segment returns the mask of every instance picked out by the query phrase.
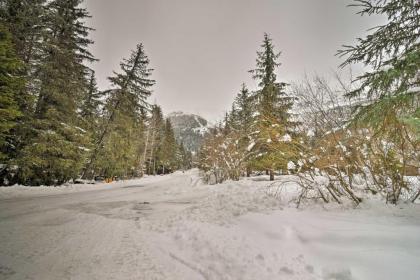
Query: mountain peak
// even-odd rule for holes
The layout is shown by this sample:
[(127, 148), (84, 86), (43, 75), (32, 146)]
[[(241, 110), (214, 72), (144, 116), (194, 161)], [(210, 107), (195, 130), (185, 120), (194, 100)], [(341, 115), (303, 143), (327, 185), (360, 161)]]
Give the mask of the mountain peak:
[(183, 144), (189, 151), (193, 152), (197, 152), (201, 145), (203, 138), (204, 134), (208, 131), (208, 124), (207, 120), (202, 117), (198, 115), (194, 114), (185, 113), (181, 111), (177, 111), (167, 115), (172, 124), (176, 138), (178, 142)]

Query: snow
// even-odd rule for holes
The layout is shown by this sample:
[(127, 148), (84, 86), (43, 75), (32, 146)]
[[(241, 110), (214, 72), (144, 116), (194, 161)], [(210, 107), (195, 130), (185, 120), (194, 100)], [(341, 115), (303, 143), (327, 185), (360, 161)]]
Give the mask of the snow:
[(88, 152), (90, 151), (90, 149), (82, 146), (77, 147), (81, 150)]
[(156, 179), (150, 176), (146, 176), (144, 179), (126, 180), (116, 181), (109, 183), (99, 182), (95, 182), (80, 184), (72, 184), (68, 183), (63, 185), (57, 186), (26, 186), (20, 185), (6, 186), (0, 186), (0, 199), (8, 199), (26, 197), (30, 197), (48, 195), (66, 194), (80, 192), (96, 190), (103, 190), (121, 187), (133, 184), (137, 184), (140, 182), (144, 182), (148, 180), (154, 180)]
[(315, 135), (315, 134), (314, 130), (310, 129), (308, 130), (306, 135), (309, 137), (314, 137)]
[(296, 169), (296, 164), (294, 162), (290, 161), (289, 161), (287, 165), (287, 169), (290, 170), (292, 170)]
[(197, 115), (193, 115), (196, 122), (199, 126), (200, 127), (193, 128), (193, 131), (200, 134), (201, 135), (203, 135), (207, 133), (209, 128), (207, 127), (209, 126), (202, 124), (204, 123), (201, 123)]
[(413, 93), (420, 92), (420, 87), (418, 86), (414, 87), (413, 87), (407, 90), (407, 93)]
[(247, 150), (248, 152), (252, 150), (255, 145), (255, 142), (252, 142), (248, 145)]
[[(420, 204), (386, 205), (379, 199), (371, 199), (354, 209), (351, 205), (321, 204), (306, 204), (303, 209), (297, 209), (289, 202), (296, 194), (297, 186), (293, 175), (276, 176), (275, 186), (265, 176), (253, 177), (211, 186), (202, 184), (197, 169), (186, 172), (106, 184), (84, 185), (71, 185), (53, 188), (42, 187), (34, 188), (17, 186), (0, 189), (0, 249), (1, 255), (0, 278), (17, 279), (172, 279), (314, 279), (356, 280), (418, 279), (420, 258)], [(315, 179), (320, 184), (328, 183), (320, 176)], [(280, 194), (275, 188), (281, 186)]]
[(76, 126), (75, 127), (75, 128), (84, 133), (88, 132), (87, 131), (80, 127)]
[(292, 141), (292, 137), (288, 134), (285, 134), (281, 139), (281, 141), (286, 142), (291, 142)]

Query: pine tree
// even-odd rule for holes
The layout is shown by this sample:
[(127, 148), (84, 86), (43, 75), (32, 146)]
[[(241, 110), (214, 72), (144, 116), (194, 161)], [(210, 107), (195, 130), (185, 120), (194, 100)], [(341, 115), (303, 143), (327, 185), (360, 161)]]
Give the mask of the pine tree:
[(24, 86), (24, 80), (17, 75), (21, 72), (22, 63), (16, 56), (11, 38), (11, 34), (4, 25), (0, 23), (0, 161), (3, 168), (10, 158), (11, 143), (14, 136), (11, 133), (12, 128), (16, 126), (16, 119), (22, 115), (22, 113), (19, 108), (17, 100), (18, 99), (17, 94)]
[[(381, 1), (369, 0), (356, 0), (354, 5), (361, 8), (360, 15), (370, 15), (374, 14), (386, 16), (388, 23), (372, 29), (372, 33), (358, 40), (356, 46), (346, 46), (337, 54), (348, 57), (341, 66), (357, 63), (362, 63), (372, 69), (357, 78), (360, 85), (346, 95), (350, 98), (360, 97), (365, 101), (357, 110), (351, 125), (370, 129), (374, 132), (368, 144), (379, 143), (378, 147), (371, 149), (367, 155), (370, 159), (369, 166), (374, 162), (379, 162), (380, 167), (374, 170), (372, 176), (377, 176), (386, 182), (387, 200), (394, 204), (398, 202), (403, 191), (411, 192), (404, 178), (407, 173), (407, 165), (418, 166), (419, 157), (417, 152), (420, 148), (419, 134), (420, 126), (420, 2), (416, 0), (385, 0)], [(389, 147), (383, 152), (384, 142)], [(414, 197), (419, 197), (419, 191)]]
[(347, 96), (351, 98), (360, 97), (366, 98), (371, 101), (369, 105), (360, 108), (355, 120), (372, 126), (377, 131), (387, 132), (385, 124), (396, 118), (402, 120), (406, 119), (415, 126), (420, 124), (419, 120), (415, 121), (419, 113), (420, 77), (420, 43), (419, 39), (420, 27), (420, 2), (416, 0), (386, 0), (382, 1), (368, 0), (356, 0), (354, 5), (361, 8), (360, 15), (385, 15), (389, 22), (375, 28), (372, 33), (361, 39), (356, 46), (346, 46), (337, 53), (341, 56), (348, 56), (342, 66), (357, 63), (363, 63), (373, 69), (358, 77), (360, 85), (356, 90), (349, 92)]
[(19, 155), (17, 161), (20, 168), (19, 176), (22, 183), (29, 184), (59, 184), (78, 176), (86, 155), (86, 145), (89, 141), (85, 130), (78, 126), (81, 122), (77, 113), (80, 108), (84, 92), (87, 85), (86, 76), (87, 69), (83, 62), (95, 60), (86, 48), (92, 43), (87, 37), (90, 29), (84, 25), (83, 20), (89, 16), (86, 10), (79, 7), (82, 0), (56, 0), (48, 2), (46, 6), (48, 16), (46, 20), (46, 29), (42, 46), (42, 55), (37, 76), (40, 82), (40, 88), (35, 108), (32, 135)]
[(184, 144), (181, 142), (177, 147), (178, 149), (176, 157), (177, 167), (177, 169), (187, 170), (191, 168), (192, 168), (192, 154), (190, 151), (186, 150)]
[(22, 61), (26, 65), (27, 65), (33, 62), (38, 58), (42, 43), (43, 33), (45, 30), (45, 21), (46, 11), (45, 6), (46, 0), (0, 0), (0, 15), (12, 34), (12, 39), (16, 50), (16, 54)]
[[(0, 0), (0, 19), (12, 34), (12, 40), (15, 47), (16, 55), (22, 62), (22, 66), (18, 75), (22, 77), (25, 82), (16, 95), (16, 101), (20, 110), (22, 113), (17, 120), (17, 125), (13, 127), (11, 132), (14, 136), (10, 141), (10, 148), (9, 153), (11, 158), (16, 158), (19, 152), (24, 146), (27, 139), (31, 137), (32, 123), (35, 102), (40, 90), (39, 80), (37, 76), (39, 68), (42, 51), (42, 45), (44, 41), (46, 32), (46, 28), (45, 24), (46, 18), (45, 0)], [(13, 180), (9, 183), (15, 183)], [(16, 172), (12, 171), (13, 175)]]
[(225, 117), (225, 128), (227, 133), (233, 130), (237, 130), (240, 129), (240, 125), (239, 112), (238, 108), (237, 108), (235, 103), (232, 103), (231, 109), (230, 112), (227, 113)]
[(257, 51), (257, 55), (256, 64), (257, 68), (249, 71), (253, 75), (253, 79), (259, 81), (258, 87), (263, 88), (273, 84), (276, 82), (276, 75), (275, 71), (281, 64), (276, 61), (280, 57), (281, 53), (276, 53), (274, 50), (274, 46), (271, 39), (267, 33), (265, 33), (262, 45), (261, 44), (262, 51)]
[(251, 165), (249, 161), (251, 155), (248, 150), (250, 143), (251, 138), (250, 135), (251, 134), (254, 121), (254, 116), (255, 112), (254, 105), (254, 98), (251, 94), (244, 83), (241, 88), (239, 93), (236, 97), (234, 103), (236, 105), (237, 111), (236, 115), (237, 115), (238, 126), (237, 129), (239, 138), (238, 140), (241, 153), (246, 154), (246, 173), (249, 178), (251, 171)]
[(164, 120), (162, 111), (160, 107), (155, 104), (152, 108), (152, 114), (151, 119), (149, 125), (149, 133), (150, 137), (149, 144), (150, 142), (147, 162), (147, 166), (148, 174), (156, 175), (158, 167), (160, 163), (160, 158), (162, 145), (161, 145), (163, 137), (164, 127)]
[(91, 131), (97, 131), (99, 118), (101, 113), (101, 110), (103, 106), (103, 99), (104, 95), (103, 92), (99, 91), (96, 82), (95, 73), (92, 69), (90, 72), (88, 86), (86, 87), (86, 91), (83, 97), (82, 103), (81, 105), (80, 114), (83, 120), (85, 127)]
[(178, 150), (177, 152), (178, 147), (176, 142), (174, 133), (171, 122), (170, 121), (168, 117), (165, 121), (163, 138), (162, 140), (161, 155), (162, 173), (165, 174), (165, 173), (173, 171), (176, 167), (176, 157)]
[(281, 139), (291, 137), (290, 135), (298, 124), (291, 120), (290, 110), (293, 106), (293, 102), (292, 98), (287, 96), (285, 92), (286, 83), (278, 82), (275, 71), (277, 67), (281, 65), (277, 61), (281, 53), (274, 52), (274, 45), (268, 35), (264, 33), (264, 38), (261, 51), (257, 52), (256, 69), (250, 71), (253, 75), (254, 79), (258, 80), (260, 89), (256, 92), (254, 97), (257, 103), (257, 112), (253, 126), (252, 140), (253, 144), (252, 149), (258, 151), (257, 155), (253, 160), (254, 167), (261, 169), (267, 169), (270, 173), (270, 180), (274, 180), (274, 170), (279, 169), (286, 169), (287, 162), (293, 158), (291, 155), (296, 151), (289, 143), (291, 141), (284, 141)]
[[(138, 154), (139, 150), (138, 144), (143, 140), (138, 137), (143, 134), (144, 123), (143, 112), (151, 107), (146, 100), (151, 94), (150, 88), (154, 85), (155, 81), (149, 78), (153, 69), (148, 68), (149, 60), (144, 51), (142, 44), (139, 43), (128, 59), (124, 59), (120, 64), (121, 72), (119, 73), (114, 72), (114, 76), (109, 78), (113, 88), (103, 93), (108, 95), (104, 110), (104, 114), (101, 129), (96, 141), (94, 150), (83, 173), (83, 177), (90, 177), (95, 170), (105, 176), (128, 176), (129, 173), (139, 169), (140, 162)], [(119, 144), (124, 145), (124, 148), (118, 148)]]
[(115, 106), (118, 108), (119, 104), (125, 100), (131, 103), (132, 107), (137, 113), (142, 108), (150, 108), (149, 104), (146, 99), (151, 95), (150, 89), (155, 83), (155, 81), (149, 78), (153, 70), (153, 69), (148, 68), (149, 64), (149, 60), (144, 51), (144, 48), (142, 44), (138, 44), (135, 51), (133, 51), (129, 59), (124, 59), (120, 65), (121, 67), (122, 73), (118, 73), (114, 72), (114, 77), (109, 78), (117, 94), (124, 98), (117, 98)]
[[(25, 79), (25, 86), (21, 88), (17, 101), (21, 111), (24, 113), (20, 121), (20, 126), (24, 125), (29, 126), (28, 121), (32, 116), (34, 103), (39, 91), (39, 83), (36, 75), (42, 54), (42, 46), (45, 38), (46, 24), (46, 15), (45, 0), (1, 0), (0, 11), (0, 17), (12, 34), (12, 40), (14, 44), (17, 57), (23, 62), (20, 73)], [(25, 134), (25, 128), (20, 128), (15, 134)], [(20, 136), (25, 138), (25, 135)]]
[(239, 93), (236, 97), (234, 103), (238, 111), (237, 116), (239, 128), (245, 136), (251, 132), (251, 128), (254, 118), (254, 105), (253, 98), (250, 93), (245, 84), (243, 84)]

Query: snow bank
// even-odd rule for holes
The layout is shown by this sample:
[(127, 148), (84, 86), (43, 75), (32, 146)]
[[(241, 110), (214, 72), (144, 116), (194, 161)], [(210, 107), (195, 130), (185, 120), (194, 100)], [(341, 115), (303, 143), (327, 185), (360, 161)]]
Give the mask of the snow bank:
[(38, 196), (59, 194), (79, 192), (95, 190), (116, 188), (125, 186), (130, 185), (135, 185), (140, 183), (144, 183), (151, 180), (155, 180), (157, 178), (147, 177), (140, 179), (125, 180), (115, 181), (110, 183), (106, 183), (100, 182), (92, 184), (85, 183), (83, 184), (66, 184), (58, 186), (30, 186), (16, 185), (4, 187), (0, 185), (0, 199), (7, 199), (21, 197)]
[(382, 201), (373, 201), (362, 204), (356, 209), (331, 203), (327, 208), (319, 204), (307, 205), (305, 209), (296, 209), (290, 206), (287, 199), (277, 198), (296, 195), (296, 185), (293, 181), (293, 176), (279, 176), (279, 181), (283, 181), (282, 196), (274, 196), (269, 190), (270, 182), (259, 178), (244, 179), (238, 182), (226, 182), (220, 185), (208, 186), (200, 185), (194, 190), (203, 194), (184, 209), (148, 227), (151, 231), (149, 238), (155, 246), (155, 256), (177, 275), (183, 275), (183, 279), (301, 279), (350, 280), (418, 279), (420, 258), (420, 207), (414, 204), (397, 206), (384, 205)]
[(7, 199), (19, 197), (38, 196), (54, 194), (67, 193), (75, 192), (110, 188), (116, 184), (114, 183), (107, 184), (103, 183), (97, 184), (68, 184), (60, 186), (27, 186), (17, 185), (5, 187), (0, 187), (0, 199)]
[[(202, 183), (196, 169), (185, 173), (179, 172), (165, 176), (158, 176), (109, 184), (87, 185), (72, 185), (55, 188), (31, 188), (23, 187), (1, 188), (0, 192), (3, 198), (10, 191), (13, 196), (70, 192), (104, 188), (121, 188), (116, 197), (112, 196), (84, 205), (96, 210), (83, 215), (79, 213), (76, 217), (84, 217), (90, 221), (111, 222), (106, 225), (141, 241), (138, 251), (128, 251), (134, 245), (130, 243), (119, 252), (125, 256), (121, 261), (139, 260), (135, 254), (146, 253), (151, 264), (165, 270), (171, 277), (161, 277), (156, 273), (142, 275), (148, 279), (234, 279), (252, 280), (256, 279), (343, 280), (381, 280), (394, 279), (417, 280), (420, 274), (420, 204), (385, 205), (381, 200), (367, 200), (354, 209), (348, 205), (328, 204), (306, 204), (304, 209), (298, 209), (288, 202), (296, 196), (298, 189), (295, 175), (277, 176), (274, 184), (265, 176), (243, 179), (238, 182), (228, 181), (222, 184), (209, 186)], [(107, 211), (116, 215), (104, 215), (96, 205), (107, 205), (112, 203), (118, 206)], [(105, 242), (117, 243), (124, 241), (113, 236)], [(320, 184), (326, 184), (322, 176), (315, 180)], [(122, 188), (137, 185), (147, 186), (147, 188)], [(89, 238), (97, 243), (100, 238), (94, 235)], [(74, 209), (81, 209), (80, 204), (75, 204)], [(132, 190), (127, 194), (124, 190)], [(96, 211), (101, 215), (95, 216)]]

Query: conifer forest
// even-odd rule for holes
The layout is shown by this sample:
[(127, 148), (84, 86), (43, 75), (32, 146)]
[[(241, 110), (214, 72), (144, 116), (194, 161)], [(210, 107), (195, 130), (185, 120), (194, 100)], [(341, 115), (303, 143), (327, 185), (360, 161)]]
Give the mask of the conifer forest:
[(89, 15), (88, 11), (80, 6), (81, 0), (67, 1), (2, 1), (1, 8), (2, 101), (1, 156), (2, 163), (1, 174), (2, 183), (32, 185), (59, 185), (78, 178), (91, 179), (95, 176), (130, 178), (150, 174), (159, 174), (189, 167), (188, 152), (175, 139), (171, 124), (163, 115), (159, 106), (150, 104), (147, 98), (152, 94), (153, 80), (148, 57), (142, 44), (135, 45), (130, 56), (121, 60), (120, 68), (109, 76), (111, 87), (103, 91), (97, 90), (95, 73), (88, 65), (96, 60), (87, 47), (94, 43), (88, 38), (92, 29), (85, 25), (84, 21)]
[[(174, 68), (188, 62), (197, 67), (186, 73), (160, 68), (156, 39), (163, 30), (176, 37), (177, 22), (167, 22), (165, 18), (171, 10), (159, 1), (93, 1), (105, 11), (89, 12), (89, 0), (0, 0), (0, 279), (323, 279), (350, 280), (373, 279), (420, 279), (420, 0), (348, 0), (341, 3), (356, 19), (381, 21), (356, 35), (351, 42), (342, 41), (330, 56), (341, 63), (329, 72), (307, 72), (292, 80), (287, 74), (295, 59), (305, 59), (304, 54), (290, 58), (283, 46), (288, 39), (272, 35), (271, 29), (259, 33), (252, 56), (247, 51), (250, 46), (243, 46), (232, 57), (246, 53), (251, 62), (247, 68), (237, 68), (231, 78), (241, 74), (245, 82), (237, 84), (236, 90), (212, 97), (196, 91), (189, 97), (174, 84), (173, 98), (195, 113), (169, 112), (160, 104), (162, 75), (190, 75), (186, 80), (194, 86), (202, 75), (210, 81), (198, 86), (217, 91), (218, 85), (211, 84), (212, 66), (223, 61), (215, 58), (224, 47), (249, 26), (245, 10), (266, 5), (274, 10), (292, 1), (198, 1), (203, 5), (218, 5), (214, 13), (200, 15), (195, 1), (178, 1), (179, 8), (195, 20), (190, 26), (208, 21), (213, 27), (222, 16), (239, 17), (217, 32), (188, 32), (193, 43), (187, 46), (209, 60), (206, 66), (180, 55), (173, 59)], [(108, 47), (109, 56), (96, 57), (93, 35), (103, 27), (91, 21), (112, 14), (104, 8), (115, 4), (115, 16), (106, 20), (130, 23), (130, 16), (119, 18), (117, 8), (128, 4), (140, 7), (139, 18), (160, 9), (162, 26), (142, 25), (135, 28), (151, 30), (143, 41), (119, 44), (129, 55), (119, 57), (119, 65), (105, 76), (96, 65), (121, 52)], [(206, 120), (194, 102), (219, 102), (220, 95), (227, 106), (219, 109), (221, 118)], [(224, 28), (236, 28), (237, 32), (224, 42), (217, 33)], [(219, 40), (215, 45), (202, 47), (199, 40), (204, 36)], [(305, 0), (290, 5), (334, 5), (324, 0), (315, 3)], [(222, 71), (236, 66), (232, 61), (217, 66)], [(297, 23), (289, 26), (291, 34), (300, 30)], [(313, 49), (321, 41), (329, 42), (329, 38), (314, 40)], [(108, 29), (108, 40), (112, 42), (114, 29)], [(254, 12), (256, 18), (265, 16)]]

